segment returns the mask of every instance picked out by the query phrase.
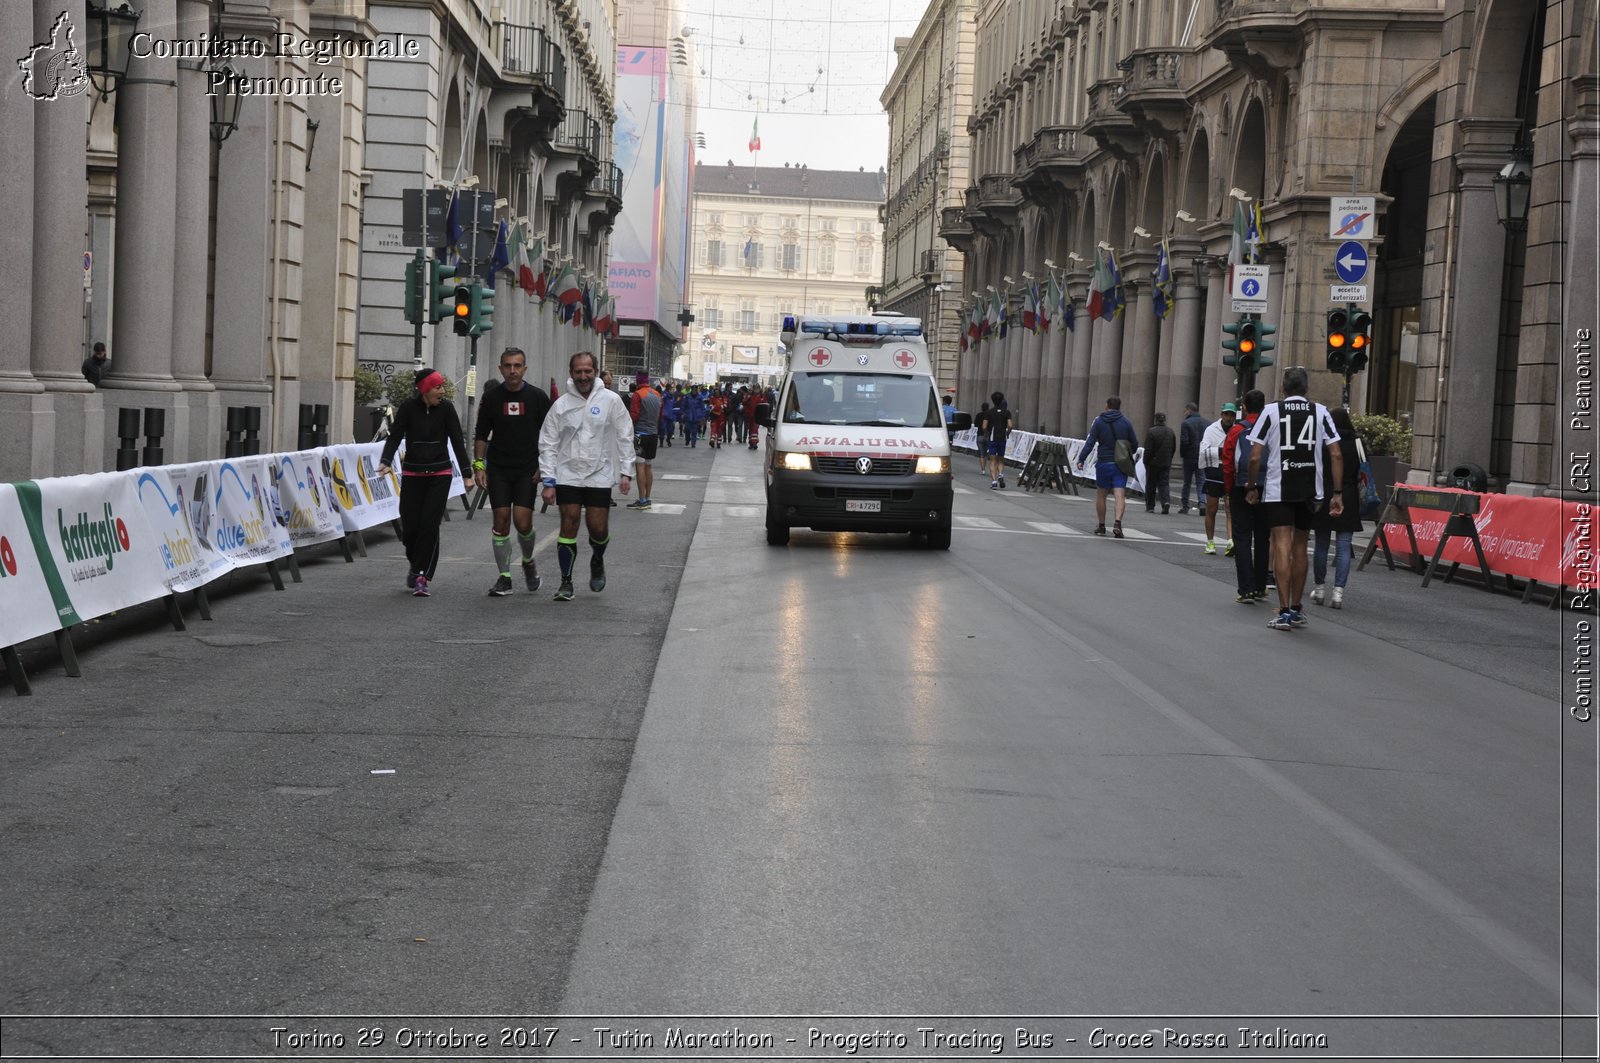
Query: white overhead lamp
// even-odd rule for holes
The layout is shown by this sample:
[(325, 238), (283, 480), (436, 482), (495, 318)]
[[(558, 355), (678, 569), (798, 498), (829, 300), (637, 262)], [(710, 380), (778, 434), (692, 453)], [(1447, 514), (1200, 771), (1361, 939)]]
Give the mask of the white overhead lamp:
[(1197, 220), (1196, 217), (1185, 210), (1179, 209), (1176, 214), (1177, 220), (1187, 223), (1193, 223)]
[(1151, 233), (1140, 226), (1135, 226), (1134, 230), (1133, 230), (1136, 237), (1147, 239), (1151, 237)]
[(1242, 203), (1247, 203), (1252, 201), (1252, 197), (1243, 190), (1237, 187), (1231, 187), (1229, 195)]

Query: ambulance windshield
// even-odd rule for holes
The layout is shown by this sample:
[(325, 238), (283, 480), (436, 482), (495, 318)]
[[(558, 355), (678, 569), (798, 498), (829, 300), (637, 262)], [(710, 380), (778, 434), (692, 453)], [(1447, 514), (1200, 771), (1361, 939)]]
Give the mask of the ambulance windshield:
[(925, 375), (907, 375), (875, 373), (799, 372), (793, 375), (783, 411), (783, 422), (791, 423), (896, 427), (944, 427), (944, 421), (931, 378)]

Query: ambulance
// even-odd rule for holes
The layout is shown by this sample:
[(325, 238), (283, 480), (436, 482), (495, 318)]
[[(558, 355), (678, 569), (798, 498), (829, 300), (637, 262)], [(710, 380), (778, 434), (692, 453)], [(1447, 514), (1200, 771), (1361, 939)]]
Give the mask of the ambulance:
[(794, 527), (825, 531), (907, 532), (925, 535), (928, 547), (944, 551), (951, 545), (953, 492), (950, 435), (970, 426), (970, 415), (960, 414), (947, 429), (920, 320), (894, 314), (878, 313), (866, 316), (785, 317), (781, 338), (790, 355), (774, 408), (760, 403), (757, 420), (768, 429), (764, 458), (767, 543), (786, 546)]

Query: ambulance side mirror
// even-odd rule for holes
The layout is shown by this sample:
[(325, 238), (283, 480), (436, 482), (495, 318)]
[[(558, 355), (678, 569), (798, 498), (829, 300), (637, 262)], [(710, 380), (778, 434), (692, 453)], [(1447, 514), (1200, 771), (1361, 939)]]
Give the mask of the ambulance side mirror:
[(950, 428), (955, 432), (964, 432), (972, 427), (972, 416), (968, 413), (959, 411), (953, 414)]
[(758, 424), (769, 429), (775, 428), (772, 405), (766, 402), (757, 403), (756, 410), (756, 419)]

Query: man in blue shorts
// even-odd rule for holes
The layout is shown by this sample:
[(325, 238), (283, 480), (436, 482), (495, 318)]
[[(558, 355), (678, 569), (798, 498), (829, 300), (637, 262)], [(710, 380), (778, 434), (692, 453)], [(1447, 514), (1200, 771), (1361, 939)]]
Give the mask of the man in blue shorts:
[(991, 490), (1005, 489), (1004, 462), (1007, 438), (1012, 426), (1012, 415), (1001, 392), (997, 391), (991, 395), (991, 405), (980, 415), (979, 434), (981, 452), (991, 475)]
[(1082, 470), (1091, 452), (1096, 452), (1096, 509), (1098, 522), (1095, 535), (1106, 535), (1105, 523), (1108, 493), (1115, 493), (1114, 538), (1124, 538), (1122, 522), (1126, 507), (1126, 487), (1128, 475), (1118, 465), (1115, 459), (1117, 440), (1126, 440), (1130, 457), (1139, 448), (1138, 438), (1130, 422), (1120, 411), (1121, 397), (1113, 396), (1107, 399), (1105, 408), (1090, 426), (1083, 446), (1078, 456), (1077, 467)]

